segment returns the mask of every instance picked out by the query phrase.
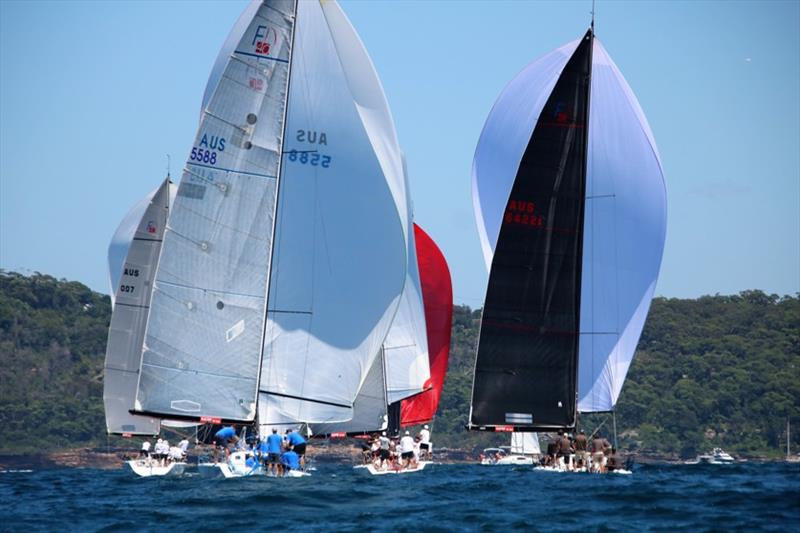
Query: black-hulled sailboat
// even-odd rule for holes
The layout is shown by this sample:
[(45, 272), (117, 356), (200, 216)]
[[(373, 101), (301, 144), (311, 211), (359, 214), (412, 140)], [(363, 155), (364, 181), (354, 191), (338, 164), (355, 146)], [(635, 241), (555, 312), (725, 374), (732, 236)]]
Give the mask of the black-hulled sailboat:
[(660, 160), (650, 128), (631, 89), (594, 34), (592, 26), (581, 39), (568, 44), (531, 63), (505, 88), (488, 116), (473, 161), (473, 203), (484, 255), (490, 273), (480, 332), (468, 428), (472, 430), (528, 432), (575, 428), (578, 412), (612, 412), (631, 361), (653, 296), (662, 256), (666, 225), (666, 193)]

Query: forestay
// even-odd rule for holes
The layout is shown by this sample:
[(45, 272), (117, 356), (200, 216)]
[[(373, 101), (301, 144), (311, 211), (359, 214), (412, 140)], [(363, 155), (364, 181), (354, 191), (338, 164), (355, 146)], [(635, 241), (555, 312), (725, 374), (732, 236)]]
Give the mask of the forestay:
[(156, 277), (146, 335), (135, 410), (172, 417), (211, 417), (234, 421), (250, 421), (254, 419), (269, 274), (283, 128), (294, 17), (294, 2), (276, 0), (259, 5), (229, 58), (203, 112), (198, 132), (171, 212)]
[(170, 182), (168, 177), (161, 185), (133, 207), (123, 220), (114, 235), (109, 248), (109, 271), (113, 309), (109, 331), (104, 368), (104, 389), (103, 394), (107, 431), (112, 434), (132, 434), (153, 435), (160, 431), (159, 419), (129, 414), (134, 402), (146, 323), (149, 311), (151, 287), (160, 250), (170, 204)]
[(374, 361), (397, 310), (406, 277), (406, 197), (401, 158), (391, 118), (378, 78), (355, 32), (336, 3), (299, 2), (287, 118), (287, 132), (269, 306), (259, 398), (259, 424), (299, 421), (314, 423), (348, 421), (353, 415), (352, 405)]

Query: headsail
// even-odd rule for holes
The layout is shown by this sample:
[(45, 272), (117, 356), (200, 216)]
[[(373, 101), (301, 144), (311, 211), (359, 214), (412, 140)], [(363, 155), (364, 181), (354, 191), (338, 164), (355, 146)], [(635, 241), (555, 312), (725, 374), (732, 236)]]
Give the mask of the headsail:
[[(419, 257), (415, 240), (416, 230), (407, 232), (407, 272), (405, 284), (399, 307), (383, 345), (386, 367), (387, 400), (391, 404), (419, 394), (426, 390), (426, 385), (430, 380), (429, 353), (426, 325), (426, 316), (423, 303), (423, 294), (420, 277)], [(412, 203), (408, 197), (406, 200), (407, 216), (406, 220), (409, 228), (414, 227)], [(405, 181), (405, 189), (410, 198), (410, 187), (406, 165), (403, 156), (403, 169)]]
[[(583, 412), (611, 410), (615, 404), (639, 338), (654, 290), (663, 250), (666, 224), (666, 197), (662, 170), (652, 133), (634, 95), (598, 40), (593, 38), (588, 123), (584, 219), (580, 263), (580, 337), (577, 370), (577, 410)], [(476, 151), (473, 167), (473, 197), (476, 217), (487, 265), (495, 261), (500, 227), (509, 217), (532, 221), (527, 205), (511, 204), (517, 168), (525, 156), (526, 135), (530, 135), (535, 125), (551, 118), (558, 122), (558, 110), (546, 109), (544, 102), (550, 103), (556, 83), (571, 57), (575, 56), (584, 39), (566, 45), (529, 65), (506, 87), (489, 115)], [(513, 290), (541, 289), (541, 285), (514, 285)], [(517, 372), (513, 364), (508, 364), (508, 372)], [(543, 206), (534, 204), (534, 215)]]
[(355, 32), (335, 2), (299, 2), (287, 118), (287, 132), (269, 306), (258, 407), (259, 423), (268, 424), (294, 420), (311, 423), (342, 422), (353, 417), (352, 405), (378, 353), (397, 310), (406, 275), (406, 195), (400, 153), (385, 97), (374, 69)]
[(134, 404), (142, 347), (149, 310), (152, 283), (160, 250), (170, 204), (170, 182), (168, 177), (161, 185), (133, 207), (123, 220), (115, 233), (109, 248), (109, 274), (112, 284), (112, 296), (113, 309), (107, 344), (104, 371), (104, 390), (103, 394), (107, 431), (113, 434), (134, 434), (153, 435), (159, 432), (159, 419), (129, 414)]
[(453, 300), (450, 273), (444, 256), (434, 241), (415, 223), (414, 231), (424, 307), (430, 364), (430, 381), (425, 384), (426, 391), (418, 395), (403, 401), (401, 405), (401, 420), (400, 425), (404, 426), (425, 423), (431, 421), (436, 413), (443, 386), (448, 363), (451, 335)]
[(353, 415), (351, 419), (344, 422), (324, 424), (311, 424), (312, 433), (319, 436), (327, 435), (332, 437), (376, 432), (386, 429), (387, 423), (387, 400), (384, 370), (384, 361), (383, 350), (375, 360), (353, 404)]

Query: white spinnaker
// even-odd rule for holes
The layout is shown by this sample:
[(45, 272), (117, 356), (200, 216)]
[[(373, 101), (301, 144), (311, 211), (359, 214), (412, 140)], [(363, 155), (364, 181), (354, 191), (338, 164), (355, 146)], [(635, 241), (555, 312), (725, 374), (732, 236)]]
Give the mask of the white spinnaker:
[(512, 454), (536, 455), (541, 453), (541, 451), (538, 439), (538, 434), (534, 432), (513, 432), (511, 435), (510, 450)]
[(558, 78), (580, 41), (576, 40), (561, 47), (534, 61), (519, 73), (503, 90), (489, 113), (477, 144), (472, 167), (472, 195), (474, 212), (486, 266), (489, 272), (503, 216), (522, 156), (528, 144), (540, 114)]
[(120, 433), (150, 435), (157, 434), (160, 429), (159, 419), (129, 414), (134, 405), (142, 348), (149, 309), (152, 283), (161, 246), (170, 204), (170, 182), (168, 177), (160, 186), (135, 205), (123, 220), (115, 233), (109, 248), (109, 276), (112, 281), (113, 309), (109, 330), (104, 368), (104, 385), (103, 398), (108, 433)]
[(271, 0), (259, 5), (229, 58), (202, 116), (198, 132), (171, 211), (155, 282), (137, 394), (136, 410), (167, 416), (212, 417), (245, 421), (254, 420), (270, 261), (283, 128), (295, 3), (290, 0)]
[[(595, 39), (593, 53), (586, 196), (581, 289), (581, 338), (579, 351), (578, 408), (580, 412), (610, 411), (616, 403), (645, 321), (658, 276), (666, 232), (666, 197), (663, 174), (655, 142), (646, 119), (633, 93), (599, 41)], [(490, 266), (503, 214), (520, 161), (542, 108), (563, 68), (580, 41), (574, 41), (531, 63), (505, 88), (492, 109), (480, 137), (473, 164), (473, 204), (486, 264)]]
[[(430, 372), (426, 324), (414, 235), (413, 231), (408, 233), (407, 244), (408, 263), (405, 285), (399, 307), (383, 346), (385, 353), (385, 366), (387, 399), (390, 404), (423, 392), (426, 384), (430, 379)], [(410, 196), (410, 185), (404, 156), (403, 168), (408, 196), (406, 203), (408, 227), (413, 227), (413, 211)]]
[(594, 39), (589, 132), (581, 305), (581, 332), (579, 362), (578, 411), (583, 412), (608, 411), (614, 409), (638, 343), (657, 282), (666, 235), (666, 191), (662, 167), (654, 139), (647, 121), (630, 87), (599, 41)]
[(295, 37), (280, 201), (258, 408), (259, 423), (268, 424), (298, 421), (313, 423), (348, 421), (353, 415), (352, 405), (388, 331), (399, 304), (406, 273), (405, 189), (400, 152), (386, 102), (376, 74), (354, 31), (335, 3), (299, 2)]

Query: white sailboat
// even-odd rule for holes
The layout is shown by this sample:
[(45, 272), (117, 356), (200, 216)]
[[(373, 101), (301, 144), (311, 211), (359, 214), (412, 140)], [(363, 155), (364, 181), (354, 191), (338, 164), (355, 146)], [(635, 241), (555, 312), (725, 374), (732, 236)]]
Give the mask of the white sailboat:
[(271, 425), (346, 421), (353, 417), (353, 405), (379, 353), (400, 305), (407, 277), (408, 210), (401, 156), (388, 107), (375, 71), (354, 30), (335, 2), (253, 1), (237, 22), (218, 57), (205, 94), (199, 129), (170, 213), (152, 280), (152, 293), (143, 342), (139, 342), (137, 387), (128, 414), (149, 420), (172, 419), (194, 424), (207, 422), (256, 424), (262, 431)]

